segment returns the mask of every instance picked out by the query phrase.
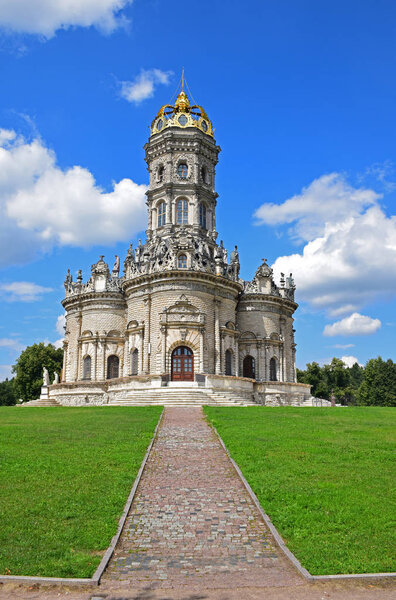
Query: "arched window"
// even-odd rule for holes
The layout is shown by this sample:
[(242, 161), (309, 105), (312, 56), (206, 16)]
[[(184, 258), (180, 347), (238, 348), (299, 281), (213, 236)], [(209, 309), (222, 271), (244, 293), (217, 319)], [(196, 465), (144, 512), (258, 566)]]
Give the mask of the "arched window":
[(201, 169), (201, 176), (203, 183), (207, 183), (207, 171), (205, 166), (202, 166)]
[(225, 374), (230, 376), (230, 375), (234, 374), (232, 372), (232, 351), (229, 349), (227, 349), (225, 353)]
[(88, 355), (84, 357), (83, 362), (83, 378), (84, 380), (88, 380), (91, 379), (91, 357)]
[(158, 220), (157, 218), (158, 227), (164, 226), (166, 222), (166, 204), (165, 202), (161, 202), (158, 207)]
[(139, 354), (138, 349), (134, 349), (131, 354), (131, 375), (138, 375), (138, 366)]
[(158, 169), (158, 182), (163, 182), (164, 178), (164, 166), (162, 165), (160, 165)]
[(255, 361), (254, 357), (248, 355), (244, 358), (243, 363), (243, 377), (252, 378), (250, 379), (255, 379)]
[(277, 381), (277, 367), (276, 360), (274, 357), (270, 359), (270, 381)]
[(179, 269), (183, 269), (187, 268), (187, 256), (184, 254), (180, 254), (178, 257), (178, 262), (177, 260), (178, 267)]
[(115, 355), (110, 355), (107, 360), (107, 379), (118, 378), (119, 376), (119, 357)]
[(207, 225), (207, 212), (206, 207), (204, 203), (200, 203), (199, 208), (199, 212), (200, 226), (206, 229)]
[(187, 224), (188, 222), (188, 201), (185, 199), (180, 199), (177, 201), (176, 208), (176, 223), (179, 224)]
[(183, 162), (178, 165), (178, 174), (181, 179), (186, 179), (188, 175), (188, 168), (187, 164)]

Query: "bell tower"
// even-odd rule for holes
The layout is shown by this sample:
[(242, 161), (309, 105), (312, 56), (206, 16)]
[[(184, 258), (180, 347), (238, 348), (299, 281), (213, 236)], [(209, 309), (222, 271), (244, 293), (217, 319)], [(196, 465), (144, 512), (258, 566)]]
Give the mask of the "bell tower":
[(200, 237), (214, 250), (217, 236), (215, 210), (218, 195), (215, 191), (215, 170), (220, 150), (214, 139), (214, 132), (212, 124), (203, 108), (197, 105), (191, 105), (183, 88), (173, 105), (163, 105), (152, 123), (149, 141), (145, 146), (145, 158), (149, 173), (149, 189), (147, 193), (148, 219), (147, 239), (153, 241), (159, 238), (166, 239), (181, 231)]

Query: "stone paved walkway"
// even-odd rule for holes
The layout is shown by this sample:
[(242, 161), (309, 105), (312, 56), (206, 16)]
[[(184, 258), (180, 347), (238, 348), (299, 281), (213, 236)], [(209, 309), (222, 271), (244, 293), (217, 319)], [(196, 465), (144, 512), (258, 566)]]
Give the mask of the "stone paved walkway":
[(111, 562), (102, 580), (103, 588), (124, 584), (133, 589), (153, 584), (160, 588), (175, 588), (203, 589), (243, 587), (247, 586), (264, 587), (300, 585), (304, 583), (302, 579), (278, 549), (214, 433), (205, 421), (201, 408), (188, 408), (170, 407), (165, 409), (165, 414), (122, 535)]

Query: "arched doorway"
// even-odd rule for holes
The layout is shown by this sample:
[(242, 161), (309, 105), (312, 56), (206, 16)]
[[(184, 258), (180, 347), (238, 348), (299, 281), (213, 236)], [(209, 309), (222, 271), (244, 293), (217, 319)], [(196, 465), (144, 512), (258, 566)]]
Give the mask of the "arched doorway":
[(110, 355), (107, 360), (107, 379), (118, 378), (119, 376), (119, 357), (115, 355)]
[(193, 353), (191, 349), (185, 346), (178, 346), (172, 353), (172, 370), (171, 374), (172, 378), (172, 381), (194, 381), (194, 357)]
[(243, 377), (252, 378), (250, 379), (255, 379), (255, 361), (254, 357), (248, 355), (244, 358), (243, 363)]

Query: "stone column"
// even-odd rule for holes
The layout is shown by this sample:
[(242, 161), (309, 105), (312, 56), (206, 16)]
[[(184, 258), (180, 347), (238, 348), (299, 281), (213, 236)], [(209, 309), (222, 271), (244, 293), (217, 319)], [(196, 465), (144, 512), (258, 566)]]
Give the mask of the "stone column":
[(151, 298), (149, 294), (144, 301), (146, 309), (145, 314), (144, 344), (143, 346), (144, 350), (144, 367), (143, 371), (145, 375), (150, 373), (150, 356), (149, 349), (151, 353), (150, 340), (151, 313)]
[(236, 377), (237, 376), (239, 376), (239, 346), (238, 341), (235, 337), (235, 345), (234, 343), (235, 351), (235, 363), (234, 368)]
[(130, 369), (128, 369), (129, 365), (128, 354), (129, 356), (129, 337), (126, 337), (124, 343), (124, 347), (123, 370), (123, 374), (124, 376), (128, 376), (130, 371)]
[(68, 344), (65, 340), (63, 343), (63, 348), (64, 352), (63, 357), (62, 379), (62, 382), (66, 382), (68, 373), (67, 374), (68, 366)]
[(166, 337), (167, 339), (166, 332), (166, 326), (161, 326), (161, 365), (162, 373), (167, 373), (166, 354)]
[(219, 316), (219, 312), (220, 300), (214, 298), (215, 307), (214, 305), (215, 319), (215, 366), (215, 374), (220, 374), (221, 370), (221, 344), (220, 333)]
[(201, 373), (203, 373), (205, 369), (204, 368), (204, 335), (205, 331), (203, 327), (200, 330), (200, 369)]
[(105, 380), (106, 376), (106, 339), (104, 338), (103, 337), (101, 341), (102, 353), (102, 368), (101, 379), (104, 380)]
[(97, 337), (95, 337), (94, 342), (94, 356), (91, 375), (91, 379), (95, 381), (97, 380), (97, 363), (98, 345), (98, 341)]

